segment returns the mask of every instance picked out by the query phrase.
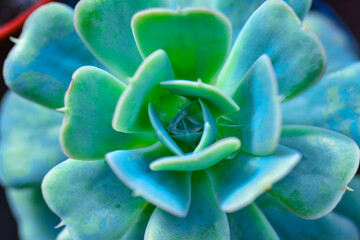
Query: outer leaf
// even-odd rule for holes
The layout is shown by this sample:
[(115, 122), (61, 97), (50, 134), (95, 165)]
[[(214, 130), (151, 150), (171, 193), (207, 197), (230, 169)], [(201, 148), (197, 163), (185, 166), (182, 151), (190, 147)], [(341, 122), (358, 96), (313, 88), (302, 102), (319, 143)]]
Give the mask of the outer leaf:
[(13, 213), (17, 221), (18, 225), (18, 230), (20, 238), (24, 240), (53, 240), (60, 231), (54, 228), (59, 223), (60, 219), (50, 211), (43, 199), (40, 188), (27, 188), (25, 189), (8, 189), (6, 192), (7, 198)]
[(271, 193), (295, 213), (304, 218), (313, 219), (321, 217), (330, 212), (339, 202), (345, 191), (347, 185), (355, 174), (359, 164), (359, 150), (355, 142), (341, 134), (320, 128), (304, 126), (289, 126), (283, 128), (281, 142), (279, 143), (297, 150), (302, 153), (303, 157), (300, 162), (288, 176), (273, 186)]
[(70, 234), (67, 228), (63, 228), (63, 229), (58, 235), (56, 238), (56, 240), (73, 240), (73, 239)]
[(228, 215), (229, 224), (230, 226), (231, 240), (250, 240), (279, 239), (275, 231), (269, 222), (259, 208), (254, 204), (252, 204), (239, 211), (229, 214)]
[(207, 83), (211, 82), (220, 69), (224, 62), (230, 48), (231, 34), (231, 25), (227, 18), (221, 14), (204, 8), (205, 9), (190, 9), (174, 11), (165, 9), (151, 9), (138, 13), (133, 17), (132, 24), (133, 31), (140, 53), (145, 58), (158, 49), (164, 49), (168, 55), (175, 74), (176, 79), (196, 80), (200, 78), (203, 81)]
[(51, 108), (58, 108), (63, 106), (64, 102), (64, 95), (71, 80), (71, 76), (74, 71), (81, 66), (86, 65), (99, 65), (97, 61), (90, 53), (76, 34), (73, 21), (73, 10), (64, 4), (52, 3), (40, 8), (31, 15), (26, 22), (22, 33), (15, 46), (11, 51), (4, 64), (4, 77), (7, 85), (13, 90), (23, 96), (31, 100)]
[(359, 83), (360, 67), (360, 62), (353, 65), (333, 73), (326, 75), (321, 81), (308, 91), (300, 96), (282, 105), (283, 115), (284, 119), (282, 120), (287, 124), (307, 124), (331, 129), (343, 133), (356, 141), (360, 146), (360, 93), (357, 88)]
[(164, 171), (160, 172), (155, 172), (149, 169), (149, 165), (152, 161), (161, 157), (167, 156), (172, 153), (159, 143), (147, 148), (125, 151), (118, 151), (107, 154), (106, 158), (110, 166), (119, 179), (131, 189), (133, 190), (135, 195), (144, 197), (147, 200), (153, 204), (177, 216), (186, 216), (190, 203), (190, 180), (191, 174), (188, 172), (168, 172)]
[(135, 43), (130, 25), (132, 16), (137, 12), (144, 9), (155, 7), (167, 7), (167, 0), (130, 0), (101, 0), (97, 1), (89, 0), (81, 0), (75, 9), (75, 26), (80, 36), (89, 48), (108, 68), (118, 76), (125, 80), (129, 77), (132, 76), (142, 60)]
[(114, 129), (118, 131), (128, 132), (147, 131), (153, 131), (149, 120), (148, 107), (149, 102), (155, 103), (158, 98), (163, 94), (169, 93), (167, 90), (159, 85), (160, 82), (173, 79), (174, 75), (167, 54), (162, 50), (156, 50), (153, 54), (146, 58), (139, 68), (131, 81), (119, 100), (117, 104), (112, 124)]
[(168, 156), (160, 158), (150, 163), (150, 168), (155, 171), (162, 171), (166, 170), (175, 171), (196, 171), (205, 169), (214, 165), (238, 150), (241, 145), (241, 143), (238, 138), (232, 137), (222, 139), (203, 149), (195, 153), (188, 153), (181, 156)]
[(261, 156), (268, 155), (274, 152), (278, 144), (281, 132), (281, 115), (280, 100), (278, 96), (277, 83), (276, 77), (270, 60), (268, 56), (262, 55), (255, 63), (245, 76), (239, 83), (232, 97), (239, 106), (241, 110), (228, 116), (232, 121), (231, 127), (225, 126), (223, 128), (227, 133), (223, 131), (223, 134), (237, 137), (241, 139), (243, 143), (242, 147), (242, 151), (250, 153), (254, 155)]
[(158, 208), (154, 211), (149, 221), (145, 234), (145, 240), (165, 239), (169, 240), (173, 240), (177, 239), (182, 240), (184, 239), (191, 240), (205, 239), (210, 240), (230, 240), (230, 236), (228, 221), (224, 212), (220, 210), (215, 199), (211, 184), (208, 178), (204, 172), (197, 172), (193, 174), (192, 185), (192, 195), (191, 206), (189, 212), (185, 218), (179, 218), (163, 211)]
[(179, 8), (196, 7), (205, 7), (212, 8), (214, 4), (217, 1), (213, 0), (168, 0), (171, 8), (175, 9), (174, 10)]
[(74, 239), (119, 239), (126, 234), (129, 229), (131, 229), (133, 221), (137, 219), (138, 214), (142, 212), (147, 205), (146, 201), (140, 198), (135, 198), (131, 195), (131, 191), (124, 186), (116, 177), (112, 172), (105, 161), (85, 161), (67, 160), (54, 168), (48, 173), (44, 179), (42, 186), (44, 197), (49, 207), (59, 216)]
[(155, 142), (155, 137), (151, 134), (131, 134), (116, 132), (111, 126), (113, 114), (116, 104), (125, 87), (123, 83), (108, 73), (100, 69), (92, 67), (83, 67), (76, 71), (73, 76), (73, 80), (71, 86), (65, 96), (65, 107), (63, 110), (65, 113), (65, 117), (61, 131), (61, 142), (67, 156), (77, 159), (89, 160), (98, 159), (103, 159), (106, 153), (112, 151), (122, 149), (130, 149), (151, 144)]
[(360, 178), (357, 174), (352, 180), (350, 184), (350, 187), (355, 191), (349, 191), (345, 193), (341, 201), (337, 206), (334, 211), (350, 219), (357, 225), (358, 229), (360, 229)]
[(144, 210), (137, 218), (133, 223), (131, 228), (129, 229), (127, 233), (121, 240), (143, 240), (144, 238), (145, 231), (149, 220), (154, 210), (154, 206), (153, 206), (149, 204)]
[(266, 54), (271, 58), (279, 84), (279, 91), (286, 101), (303, 92), (313, 85), (320, 77), (324, 69), (325, 61), (324, 50), (318, 40), (308, 31), (303, 29), (300, 21), (290, 7), (281, 0), (268, 0), (258, 8), (248, 21), (242, 30), (232, 49), (231, 53), (220, 74), (218, 79), (217, 86), (227, 94), (232, 95), (239, 80), (243, 77), (252, 65), (261, 55)]
[(356, 53), (354, 43), (353, 45), (353, 40), (349, 38), (348, 33), (343, 30), (337, 23), (328, 17), (320, 13), (316, 12), (312, 12), (305, 18), (304, 23), (309, 24), (309, 29), (315, 33), (320, 39), (325, 48), (328, 62), (326, 71), (329, 73), (340, 69), (353, 63), (359, 59)]
[(296, 215), (290, 211), (270, 195), (264, 195), (257, 201), (258, 205), (270, 222), (281, 239), (298, 240), (306, 239), (313, 240), (325, 239), (340, 240), (357, 240), (359, 237), (358, 231), (354, 223), (340, 215), (335, 213), (331, 213), (319, 219), (313, 220), (306, 220)]
[(1, 110), (0, 129), (1, 133), (0, 156), (0, 178), (3, 185), (10, 187), (20, 187), (39, 186), (46, 173), (53, 167), (62, 161), (66, 159), (60, 147), (58, 136), (62, 119), (62, 114), (43, 107), (24, 99), (13, 92), (8, 92), (4, 97), (2, 103)]
[(294, 168), (302, 156), (296, 151), (286, 147), (279, 146), (272, 155), (265, 157), (256, 157), (242, 152), (232, 159), (228, 159), (221, 162), (208, 170), (208, 172), (213, 182), (216, 195), (222, 210), (229, 212), (234, 212), (250, 204), (265, 191), (269, 189), (275, 183), (283, 178)]

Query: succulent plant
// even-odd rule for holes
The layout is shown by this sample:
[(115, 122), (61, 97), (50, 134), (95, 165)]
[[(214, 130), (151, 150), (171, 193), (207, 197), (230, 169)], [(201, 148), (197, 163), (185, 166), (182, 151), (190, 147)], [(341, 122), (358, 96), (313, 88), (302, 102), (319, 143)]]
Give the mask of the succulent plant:
[[(284, 1), (280, 0), (248, 1), (83, 0), (76, 6), (74, 16), (72, 9), (61, 4), (50, 4), (38, 10), (27, 20), (22, 34), (5, 62), (4, 73), (6, 82), (13, 91), (37, 103), (64, 113), (64, 118), (60, 132), (60, 140), (63, 151), (70, 159), (54, 166), (65, 158), (53, 141), (59, 130), (57, 124), (49, 131), (52, 122), (61, 118), (61, 114), (36, 105), (40, 117), (46, 124), (35, 119), (34, 126), (41, 128), (30, 133), (40, 135), (39, 144), (50, 144), (41, 151), (26, 143), (23, 151), (13, 150), (22, 156), (31, 151), (42, 156), (24, 164), (24, 178), (19, 177), (21, 166), (16, 165), (11, 148), (25, 138), (17, 131), (9, 131), (8, 146), (2, 144), (0, 170), (2, 182), (11, 187), (37, 187), (47, 170), (55, 166), (45, 177), (42, 186), (43, 196), (50, 209), (60, 217), (65, 227), (57, 239), (275, 239), (286, 236), (289, 227), (276, 224), (285, 218), (290, 225), (306, 226), (308, 236), (312, 236), (311, 229), (319, 229), (314, 234), (327, 234), (334, 237), (358, 238), (357, 231), (352, 222), (331, 212), (339, 202), (359, 165), (359, 148), (353, 140), (328, 128), (345, 133), (358, 141), (358, 128), (340, 127), (358, 123), (355, 115), (347, 112), (356, 107), (358, 93), (339, 95), (339, 88), (348, 91), (356, 75), (357, 65), (347, 67), (358, 58), (347, 51), (338, 56), (330, 53), (332, 42), (325, 42), (325, 49), (315, 35), (301, 21), (308, 11), (312, 1)], [(7, 126), (15, 120), (22, 124), (21, 113), (11, 109), (23, 109), (14, 105), (24, 100), (10, 93), (3, 111), (14, 113), (2, 118), (2, 126)], [(312, 114), (311, 103), (314, 107), (329, 105), (331, 111), (326, 115), (319, 111)], [(330, 100), (315, 89), (322, 84), (329, 91), (334, 97)], [(329, 66), (325, 78), (312, 89), (325, 71), (325, 50), (329, 57)], [(342, 100), (352, 102), (343, 112), (338, 112)], [(348, 77), (348, 85), (338, 84), (341, 77)], [(336, 114), (344, 118), (340, 124)], [(308, 123), (325, 128), (302, 125)], [(315, 29), (323, 43), (321, 32)], [(343, 50), (345, 46), (339, 44), (337, 49)], [(54, 156), (52, 161), (46, 161), (48, 156)], [(312, 122), (305, 121), (303, 117), (308, 117)], [(298, 125), (282, 125), (283, 122)], [(321, 23), (327, 22), (319, 17)]]

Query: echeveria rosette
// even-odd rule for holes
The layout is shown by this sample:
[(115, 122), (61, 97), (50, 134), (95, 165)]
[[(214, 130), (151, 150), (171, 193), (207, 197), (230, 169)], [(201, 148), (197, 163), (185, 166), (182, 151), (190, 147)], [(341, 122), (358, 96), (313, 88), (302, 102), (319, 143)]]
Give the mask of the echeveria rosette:
[[(289, 208), (304, 218), (320, 217), (331, 211), (340, 199), (358, 164), (358, 148), (351, 140), (337, 133), (313, 127), (293, 126), (282, 129), (280, 103), (295, 97), (316, 83), (325, 68), (324, 51), (316, 38), (303, 26), (296, 15), (303, 17), (308, 9), (310, 1), (294, 6), (296, 13), (282, 0), (267, 0), (247, 21), (232, 47), (231, 25), (223, 14), (204, 8), (191, 8), (175, 11), (167, 9), (175, 2), (159, 1), (94, 1), (82, 0), (75, 9), (75, 26), (83, 42), (111, 72), (88, 66), (77, 69), (65, 97), (65, 107), (60, 110), (66, 114), (60, 139), (65, 153), (73, 159), (97, 161), (67, 160), (50, 171), (43, 183), (44, 196), (51, 209), (60, 216), (66, 226), (58, 238), (93, 239), (142, 239), (145, 233), (145, 239), (224, 239), (278, 237), (271, 225), (253, 201), (265, 191), (271, 189), (272, 194)], [(13, 70), (21, 75), (32, 68), (17, 66), (18, 57), (26, 53), (18, 43), (7, 61), (6, 79), (10, 86), (18, 84), (18, 92), (42, 104), (52, 107), (62, 106), (61, 97), (53, 103), (44, 87), (48, 83), (39, 70), (29, 78), (13, 78)], [(67, 72), (76, 70), (83, 55), (87, 64), (100, 65), (91, 57), (77, 37), (74, 42), (56, 38), (56, 48), (82, 49), (85, 55), (70, 51), (76, 58), (76, 64), (68, 64)], [(38, 14), (56, 26), (61, 18), (71, 21), (71, 10), (56, 3), (40, 9)], [(219, 10), (220, 1), (215, 1), (208, 5), (201, 1), (192, 1), (190, 5), (205, 6)], [(70, 36), (74, 31), (70, 24), (65, 28), (69, 32), (57, 31), (55, 36)], [(70, 79), (54, 70), (56, 79), (65, 85)], [(324, 184), (310, 185), (315, 174)], [(324, 193), (324, 198), (319, 199), (308, 191)], [(310, 166), (328, 159), (332, 164)], [(34, 50), (44, 54), (42, 45), (35, 45)], [(19, 39), (26, 42), (31, 34), (27, 33)], [(46, 39), (47, 31), (39, 31), (38, 35)], [(330, 154), (322, 156), (324, 148)], [(59, 88), (59, 97), (64, 90)], [(35, 95), (29, 90), (34, 87)], [(296, 196), (289, 191), (299, 192)]]

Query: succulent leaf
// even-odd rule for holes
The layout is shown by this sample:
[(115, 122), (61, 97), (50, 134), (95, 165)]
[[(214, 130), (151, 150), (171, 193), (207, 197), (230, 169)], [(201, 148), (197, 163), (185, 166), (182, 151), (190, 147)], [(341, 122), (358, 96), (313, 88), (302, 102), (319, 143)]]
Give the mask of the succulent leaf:
[(203, 116), (204, 122), (203, 133), (199, 143), (194, 150), (194, 154), (195, 153), (202, 150), (214, 142), (217, 136), (217, 131), (216, 122), (213, 115), (211, 111), (207, 105), (203, 100), (199, 99), (199, 101), (201, 105)]
[(222, 210), (228, 212), (233, 212), (245, 207), (251, 203), (266, 190), (270, 189), (272, 185), (283, 178), (294, 168), (301, 158), (301, 155), (295, 150), (279, 145), (276, 150), (272, 155), (263, 157), (256, 157), (243, 152), (239, 153), (234, 159), (227, 159), (207, 170), (214, 185), (215, 193), (216, 195)]
[(167, 54), (162, 50), (158, 50), (146, 58), (137, 71), (122, 95), (117, 104), (113, 119), (112, 125), (115, 130), (125, 132), (151, 131), (152, 127), (149, 120), (148, 109), (148, 104), (151, 102), (155, 103), (160, 96), (168, 93), (168, 91), (159, 84), (160, 82), (172, 79), (174, 79), (173, 71)]
[(12, 92), (7, 92), (2, 101), (0, 124), (1, 139), (0, 152), (0, 175), (1, 183), (5, 186), (18, 188), (40, 186), (42, 180), (45, 175), (50, 169), (66, 159), (66, 157), (61, 150), (58, 137), (63, 116), (61, 114), (29, 101)]
[(182, 150), (170, 136), (166, 130), (162, 122), (157, 113), (153, 104), (149, 102), (149, 106), (148, 108), (150, 121), (154, 129), (155, 134), (159, 141), (165, 146), (173, 153), (178, 155), (182, 155), (184, 154)]
[(284, 124), (306, 124), (326, 128), (340, 132), (348, 136), (360, 145), (360, 93), (357, 87), (359, 83), (360, 63), (355, 63), (355, 64), (332, 73), (326, 75), (321, 81), (308, 91), (296, 98), (282, 105), (283, 117)]
[(303, 219), (292, 212), (269, 194), (264, 194), (257, 201), (258, 205), (272, 225), (281, 239), (290, 239), (295, 240), (310, 239), (314, 239), (351, 240), (356, 240), (360, 237), (357, 229), (353, 222), (346, 218), (336, 213), (331, 213), (319, 219), (313, 220)]
[(45, 200), (50, 208), (62, 219), (71, 235), (75, 239), (119, 239), (126, 235), (127, 231), (132, 228), (132, 222), (136, 220), (139, 214), (145, 209), (148, 204), (145, 200), (133, 197), (130, 190), (118, 180), (104, 160), (94, 161), (79, 161), (69, 159), (51, 170), (45, 177), (42, 185), (42, 189)]
[(185, 154), (181, 156), (170, 156), (162, 157), (150, 163), (150, 169), (154, 171), (165, 171), (163, 170), (172, 171), (196, 171), (205, 169), (210, 167), (214, 165), (235, 152), (240, 148), (241, 144), (240, 140), (234, 137), (229, 137), (217, 141), (211, 145), (199, 151)]
[(190, 194), (191, 188), (190, 184), (191, 172), (176, 172), (158, 171), (158, 172), (150, 170), (149, 165), (152, 161), (171, 154), (172, 153), (159, 143), (153, 145), (153, 146), (141, 149), (111, 152), (106, 155), (106, 159), (113, 171), (122, 182), (131, 189), (133, 190), (136, 196), (141, 196), (151, 203), (174, 215), (182, 217), (186, 216), (190, 203)]
[(155, 239), (180, 240), (184, 239), (193, 240), (201, 239), (214, 240), (230, 240), (230, 234), (228, 222), (226, 215), (218, 206), (212, 188), (210, 181), (204, 172), (194, 172), (192, 178), (191, 206), (186, 217), (180, 218), (170, 214), (158, 208), (154, 211), (149, 221), (145, 234), (145, 240)]
[(25, 97), (35, 102), (51, 108), (59, 108), (63, 106), (64, 102), (64, 95), (71, 80), (72, 73), (78, 68), (85, 65), (91, 65), (98, 66), (100, 65), (87, 49), (78, 36), (75, 30), (73, 20), (73, 10), (64, 4), (52, 3), (38, 9), (36, 12), (29, 17), (24, 26), (23, 32), (8, 56), (4, 64), (4, 78), (7, 84), (12, 90)]
[(227, 116), (232, 122), (228, 125), (221, 126), (222, 130), (222, 136), (236, 136), (243, 142), (242, 151), (259, 156), (264, 156), (273, 153), (278, 144), (281, 132), (281, 113), (280, 100), (278, 94), (276, 77), (270, 60), (268, 56), (264, 55), (257, 60), (249, 71), (238, 84), (232, 97), (239, 106), (241, 110)]
[(253, 64), (261, 55), (266, 54), (270, 57), (279, 83), (279, 93), (284, 97), (284, 101), (288, 100), (303, 92), (312, 86), (319, 79), (323, 72), (325, 67), (325, 59), (324, 50), (319, 41), (312, 33), (304, 29), (300, 21), (290, 7), (281, 0), (268, 0), (258, 8), (255, 12), (249, 19), (239, 35), (224, 66), (221, 71), (217, 83), (217, 87), (228, 95), (232, 95), (236, 88), (238, 81), (241, 80)]
[(282, 131), (282, 135), (280, 143), (299, 151), (303, 156), (299, 164), (295, 167), (291, 173), (282, 180), (274, 185), (271, 191), (273, 195), (289, 208), (293, 212), (304, 218), (311, 219), (319, 218), (330, 212), (339, 202), (349, 182), (355, 174), (359, 164), (359, 149), (355, 142), (341, 134), (321, 128), (306, 126), (297, 126), (285, 126)]
[(73, 239), (70, 234), (67, 228), (63, 228), (63, 230), (57, 235), (56, 240), (73, 240)]
[(354, 43), (352, 39), (348, 35), (335, 21), (328, 17), (318, 12), (313, 11), (308, 14), (304, 20), (304, 24), (308, 24), (310, 30), (314, 32), (318, 36), (326, 51), (327, 59), (327, 65), (326, 72), (328, 73), (333, 72), (349, 65), (360, 59), (356, 53)]
[(230, 228), (231, 240), (275, 240), (279, 239), (279, 238), (270, 223), (258, 207), (253, 203), (244, 208), (239, 211), (233, 213), (227, 214)]
[(61, 132), (61, 143), (66, 154), (72, 158), (86, 160), (103, 159), (106, 153), (114, 150), (134, 148), (147, 146), (156, 142), (156, 138), (152, 134), (144, 133), (139, 133), (131, 134), (114, 131), (111, 125), (116, 103), (124, 90), (125, 86), (122, 82), (103, 70), (93, 67), (82, 67), (74, 73), (72, 83), (65, 97), (65, 107), (63, 110), (65, 113), (65, 117)]
[(24, 240), (53, 240), (60, 231), (54, 227), (59, 223), (60, 219), (53, 213), (50, 210), (47, 206), (42, 196), (40, 187), (34, 188), (12, 189), (11, 188), (7, 189), (6, 192), (7, 198), (14, 215), (18, 223), (18, 230), (20, 238)]
[(125, 80), (133, 75), (140, 64), (142, 60), (135, 43), (130, 25), (132, 17), (136, 12), (149, 8), (162, 7), (168, 7), (167, 0), (130, 0), (100, 0), (96, 1), (90, 0), (82, 0), (77, 5), (75, 9), (75, 26), (77, 31), (82, 39), (94, 54), (100, 60), (117, 76)]
[(133, 32), (141, 55), (145, 58), (158, 49), (162, 49), (168, 54), (176, 79), (181, 79), (194, 80), (201, 79), (204, 83), (209, 83), (213, 81), (215, 76), (219, 71), (225, 60), (230, 48), (231, 34), (231, 25), (227, 18), (220, 13), (205, 8), (193, 9), (188, 9), (175, 11), (167, 9), (150, 9), (138, 13), (133, 17), (132, 24)]
[(352, 191), (347, 191), (344, 195), (341, 201), (337, 206), (334, 211), (350, 219), (357, 225), (358, 229), (360, 229), (360, 203), (359, 198), (360, 200), (360, 178), (357, 174), (352, 180), (349, 185), (349, 187), (354, 190)]
[(231, 113), (236, 112), (240, 109), (238, 105), (229, 97), (223, 93), (217, 88), (211, 85), (204, 83), (200, 80), (196, 81), (197, 82), (185, 80), (174, 80), (170, 81), (165, 81), (160, 84), (172, 93), (177, 94), (183, 96), (200, 98), (207, 101), (210, 105), (213, 109), (214, 107), (215, 115), (219, 115)]

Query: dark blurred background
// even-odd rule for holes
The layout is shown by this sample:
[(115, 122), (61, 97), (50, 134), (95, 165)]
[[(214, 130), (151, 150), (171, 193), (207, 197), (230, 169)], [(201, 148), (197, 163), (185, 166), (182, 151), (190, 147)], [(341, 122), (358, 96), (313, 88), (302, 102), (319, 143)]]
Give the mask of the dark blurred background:
[[(320, 1), (314, 0), (314, 7), (329, 14), (340, 18), (344, 25), (346, 25), (353, 34), (358, 42), (360, 42), (360, 0), (326, 0)], [(12, 216), (6, 201), (3, 188), (0, 187), (0, 240), (17, 240), (17, 230), (15, 221)], [(16, 16), (38, 0), (0, 0), (0, 26)], [(2, 69), (4, 60), (7, 54), (13, 45), (7, 38), (5, 39), (0, 39), (0, 69)], [(2, 76), (0, 73), (0, 96), (2, 96), (6, 90)], [(17, 37), (19, 33), (19, 30), (12, 36)], [(62, 1), (69, 3), (75, 1), (67, 0)], [(327, 3), (331, 8), (329, 8), (323, 3)]]

